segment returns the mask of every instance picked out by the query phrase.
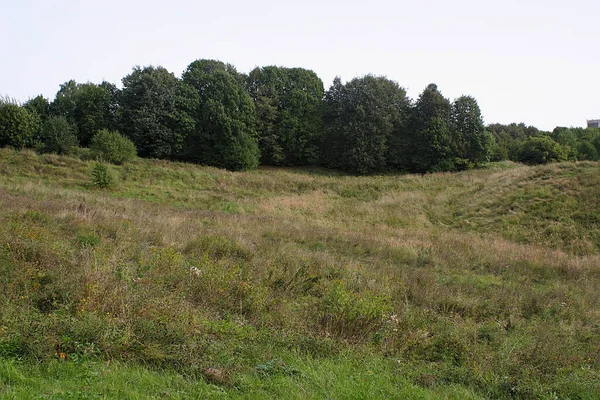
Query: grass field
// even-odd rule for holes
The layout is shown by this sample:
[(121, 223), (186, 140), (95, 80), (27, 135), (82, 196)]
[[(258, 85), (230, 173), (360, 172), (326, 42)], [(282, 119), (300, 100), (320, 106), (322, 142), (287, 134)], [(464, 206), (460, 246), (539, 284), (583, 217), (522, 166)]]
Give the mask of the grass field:
[(0, 396), (4, 398), (432, 398), (541, 398), (600, 399), (600, 166), (596, 163), (568, 163), (531, 167), (509, 163), (493, 164), (488, 169), (449, 174), (355, 177), (324, 170), (262, 169), (241, 174), (180, 163), (141, 159), (112, 169), (117, 181), (107, 190), (93, 187), (90, 176), (91, 163), (72, 158), (0, 149)]

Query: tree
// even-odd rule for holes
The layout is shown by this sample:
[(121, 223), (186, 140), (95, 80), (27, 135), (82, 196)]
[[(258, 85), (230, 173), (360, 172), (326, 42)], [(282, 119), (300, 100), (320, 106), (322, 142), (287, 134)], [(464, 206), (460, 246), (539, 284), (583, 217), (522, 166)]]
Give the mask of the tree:
[(122, 133), (133, 141), (142, 157), (171, 158), (179, 156), (182, 151), (184, 142), (194, 130), (195, 122), (190, 114), (197, 104), (197, 97), (193, 90), (186, 85), (163, 67), (148, 66), (143, 68), (135, 67), (132, 73), (123, 78), (123, 88), (119, 96), (120, 108), (120, 125)]
[(243, 87), (243, 79), (232, 66), (213, 60), (196, 60), (189, 65), (183, 75), (183, 81), (196, 91), (199, 101), (193, 115), (196, 122), (196, 129), (188, 138), (183, 156), (191, 161), (232, 170), (243, 170), (255, 168), (259, 161), (259, 154), (256, 129), (257, 119), (254, 103)]
[(452, 149), (453, 143), (450, 122), (451, 106), (450, 101), (441, 94), (435, 84), (429, 84), (422, 93), (416, 103), (411, 120), (410, 135), (410, 150), (411, 156), (410, 168), (415, 171), (422, 172), (434, 170), (444, 170), (453, 169), (454, 154)]
[(283, 165), (302, 165), (314, 163), (318, 160), (319, 152), (319, 141), (323, 133), (322, 114), (322, 101), (324, 93), (323, 83), (317, 75), (312, 71), (300, 68), (288, 68), (269, 66), (252, 70), (246, 80), (246, 89), (254, 101), (258, 118), (259, 145), (261, 153), (261, 161), (266, 164)]
[(23, 106), (25, 108), (32, 114), (36, 115), (39, 121), (38, 128), (37, 132), (34, 135), (33, 142), (39, 143), (43, 140), (42, 137), (43, 134), (42, 129), (46, 120), (50, 117), (50, 104), (48, 100), (41, 95), (39, 95), (34, 98), (27, 101)]
[(599, 159), (599, 155), (598, 151), (592, 142), (585, 140), (583, 140), (578, 143), (576, 148), (577, 152), (577, 160), (587, 160), (596, 161)]
[(476, 100), (470, 96), (461, 96), (452, 103), (451, 114), (451, 126), (454, 151), (459, 159), (465, 160), (476, 165), (489, 161), (489, 157), (491, 148), (491, 140), (489, 135), (485, 130), (482, 117), (481, 112)]
[(34, 145), (35, 134), (39, 131), (39, 118), (36, 114), (29, 111), (15, 102), (8, 99), (4, 99), (0, 98), (0, 147), (9, 146), (18, 149)]
[(51, 106), (51, 111), (53, 115), (63, 116), (72, 124), (76, 126), (78, 138), (81, 144), (85, 146), (89, 145), (91, 139), (94, 134), (100, 130), (107, 128), (112, 124), (111, 113), (111, 106), (113, 102), (110, 91), (104, 86), (91, 83), (78, 84), (73, 79), (61, 85)]
[(494, 151), (494, 161), (499, 161), (508, 159), (514, 161), (519, 161), (519, 153), (525, 140), (530, 137), (536, 136), (543, 133), (533, 126), (528, 126), (523, 123), (513, 123), (506, 125), (496, 123), (488, 125), (487, 129), (496, 141), (496, 147)]
[(78, 142), (75, 128), (68, 121), (65, 116), (49, 116), (42, 124), (39, 151), (47, 153), (67, 154), (72, 148), (77, 146)]
[(388, 163), (390, 141), (403, 125), (406, 119), (410, 103), (403, 88), (399, 87), (397, 83), (382, 77), (368, 75), (361, 78), (356, 78), (343, 85), (340, 78), (336, 78), (325, 96), (324, 112), (325, 134), (322, 148), (324, 165), (362, 174), (381, 172), (387, 169)]
[(543, 164), (547, 163), (567, 160), (568, 149), (565, 148), (551, 138), (546, 136), (537, 136), (535, 137), (531, 137), (525, 140), (519, 153), (519, 161), (528, 164)]
[(43, 95), (39, 95), (34, 98), (27, 101), (23, 106), (30, 112), (35, 112), (40, 118), (43, 121), (50, 116), (50, 105), (49, 100), (42, 96)]

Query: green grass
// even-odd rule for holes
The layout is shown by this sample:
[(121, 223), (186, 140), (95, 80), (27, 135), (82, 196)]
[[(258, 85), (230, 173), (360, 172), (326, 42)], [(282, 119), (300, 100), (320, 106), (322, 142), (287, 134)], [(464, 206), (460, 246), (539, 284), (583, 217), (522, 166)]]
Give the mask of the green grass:
[(274, 360), (256, 366), (253, 372), (234, 377), (230, 385), (225, 386), (209, 383), (191, 376), (184, 376), (172, 371), (158, 371), (140, 366), (111, 362), (88, 361), (81, 363), (50, 361), (43, 364), (34, 364), (11, 361), (0, 362), (0, 394), (4, 398), (25, 399), (93, 399), (116, 398), (139, 399), (165, 398), (172, 399), (252, 398), (257, 399), (285, 398), (290, 399), (378, 399), (401, 398), (424, 399), (480, 399), (474, 392), (458, 385), (433, 389), (426, 389), (413, 384), (393, 371), (392, 367), (381, 361), (375, 360), (366, 361), (349, 359), (318, 360), (294, 358), (290, 361)]
[[(72, 158), (0, 149), (0, 394), (8, 398), (214, 398), (557, 398), (594, 399), (600, 397), (600, 169), (597, 163), (566, 163), (532, 167), (509, 163), (494, 164), (487, 169), (448, 174), (355, 177), (320, 169), (264, 169), (240, 173), (166, 161), (137, 159), (122, 166), (111, 166), (116, 181), (109, 188), (95, 188), (89, 173), (92, 163)], [(210, 383), (206, 369), (215, 368), (227, 375), (225, 384)]]

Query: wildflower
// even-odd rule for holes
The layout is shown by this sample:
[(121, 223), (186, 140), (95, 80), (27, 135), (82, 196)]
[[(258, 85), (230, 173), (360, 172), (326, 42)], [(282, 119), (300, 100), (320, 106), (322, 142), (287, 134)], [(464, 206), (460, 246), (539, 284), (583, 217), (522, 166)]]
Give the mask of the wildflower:
[(199, 268), (195, 267), (191, 267), (190, 270), (191, 274), (192, 274), (197, 277), (199, 277), (201, 272)]

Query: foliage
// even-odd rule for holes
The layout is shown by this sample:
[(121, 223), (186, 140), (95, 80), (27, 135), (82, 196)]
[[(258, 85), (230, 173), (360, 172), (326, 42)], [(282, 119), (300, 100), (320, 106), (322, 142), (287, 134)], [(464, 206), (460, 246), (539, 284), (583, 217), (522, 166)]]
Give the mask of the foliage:
[(528, 164), (544, 164), (552, 162), (563, 161), (567, 160), (568, 156), (568, 150), (552, 139), (546, 136), (538, 136), (534, 137), (531, 137), (525, 140), (519, 153), (519, 161)]
[[(480, 109), (476, 100), (470, 96), (461, 96), (453, 102), (451, 110), (451, 127), (453, 139), (453, 149), (456, 157), (474, 165), (479, 165), (489, 161), (489, 155), (491, 147), (491, 137), (485, 130)], [(457, 169), (465, 169), (458, 166)]]
[(42, 96), (43, 95), (39, 95), (34, 98), (27, 101), (24, 106), (28, 111), (37, 113), (37, 115), (41, 118), (42, 122), (50, 116), (50, 105), (49, 100)]
[(40, 122), (36, 114), (30, 112), (25, 108), (10, 100), (0, 98), (0, 147), (7, 146), (20, 149), (34, 144), (35, 135), (38, 131)]
[(532, 126), (528, 126), (523, 123), (512, 123), (508, 125), (498, 124), (489, 124), (486, 129), (491, 133), (494, 143), (492, 161), (500, 161), (507, 160), (518, 161), (521, 147), (523, 143), (527, 138), (539, 135), (544, 133)]
[[(404, 89), (394, 82), (385, 78), (368, 75), (361, 78), (356, 78), (343, 85), (340, 78), (336, 78), (333, 84), (326, 94), (324, 108), (325, 135), (323, 140), (322, 153), (323, 162), (326, 166), (362, 174), (381, 172), (387, 169), (389, 148), (393, 136), (402, 135), (401, 130), (407, 117), (409, 103)], [(395, 158), (404, 156), (396, 154)]]
[[(410, 127), (410, 142), (408, 147), (410, 156), (409, 169), (421, 172), (432, 170), (452, 170), (454, 155), (452, 147), (458, 142), (453, 140), (452, 129), (450, 121), (451, 113), (451, 102), (441, 94), (435, 84), (429, 84), (421, 94), (412, 112)], [(464, 111), (457, 107), (457, 115)], [(464, 129), (465, 127), (457, 125), (456, 129)]]
[(39, 147), (39, 151), (46, 153), (68, 154), (72, 148), (77, 146), (78, 142), (75, 128), (72, 126), (64, 116), (49, 116), (42, 124)]
[(232, 66), (213, 60), (196, 60), (189, 65), (183, 75), (183, 81), (195, 90), (200, 100), (194, 112), (194, 116), (196, 123), (196, 130), (187, 138), (184, 158), (204, 164), (234, 170), (245, 170), (257, 167), (259, 160), (256, 126), (257, 122), (255, 107), (249, 95), (245, 92), (242, 82), (242, 78)]
[(91, 179), (94, 186), (101, 188), (106, 188), (112, 185), (114, 181), (114, 178), (111, 172), (109, 167), (104, 163), (100, 161), (96, 161), (90, 171)]
[(52, 114), (65, 117), (70, 123), (77, 127), (77, 134), (79, 142), (85, 146), (89, 145), (91, 139), (95, 133), (102, 129), (110, 128), (114, 123), (112, 115), (111, 105), (113, 102), (112, 93), (104, 86), (91, 83), (85, 83), (81, 84), (71, 80), (61, 85), (50, 108)]
[(136, 148), (132, 141), (117, 132), (111, 132), (104, 129), (94, 135), (91, 141), (90, 149), (97, 159), (100, 159), (115, 164), (122, 164), (132, 160), (137, 154)]
[(317, 75), (312, 71), (301, 68), (288, 68), (271, 66), (260, 68), (258, 67), (251, 71), (246, 82), (246, 87), (255, 104), (258, 120), (259, 145), (261, 153), (261, 160), (262, 164), (285, 165), (303, 165), (316, 163), (319, 156), (319, 141), (323, 133), (322, 114), (322, 101), (324, 93), (323, 83)]
[(568, 156), (569, 159), (597, 161), (600, 156), (600, 128), (572, 128), (556, 127), (549, 136), (564, 147), (570, 149)]
[(194, 129), (195, 123), (190, 113), (196, 107), (197, 97), (192, 90), (164, 68), (150, 66), (142, 68), (138, 67), (133, 69), (132, 73), (123, 78), (123, 88), (119, 97), (119, 103), (121, 110), (120, 124), (122, 133), (133, 141), (140, 155), (144, 157), (165, 158), (172, 158), (178, 156), (181, 152), (185, 141)]

